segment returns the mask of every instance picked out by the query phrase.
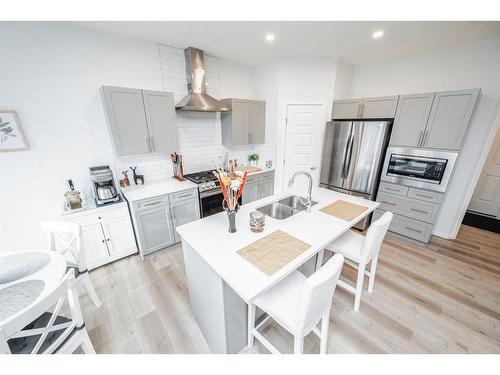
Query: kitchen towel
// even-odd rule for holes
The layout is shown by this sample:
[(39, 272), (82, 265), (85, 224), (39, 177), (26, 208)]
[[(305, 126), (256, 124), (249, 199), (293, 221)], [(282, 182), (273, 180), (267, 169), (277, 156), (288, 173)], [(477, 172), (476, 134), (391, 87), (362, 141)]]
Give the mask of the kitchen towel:
[(238, 254), (258, 269), (267, 275), (271, 276), (308, 249), (310, 245), (280, 230), (277, 230), (268, 235), (237, 251)]
[(351, 221), (357, 217), (368, 209), (368, 207), (360, 205), (355, 204), (344, 200), (337, 200), (331, 204), (320, 209), (319, 211), (323, 212), (330, 215), (347, 221)]

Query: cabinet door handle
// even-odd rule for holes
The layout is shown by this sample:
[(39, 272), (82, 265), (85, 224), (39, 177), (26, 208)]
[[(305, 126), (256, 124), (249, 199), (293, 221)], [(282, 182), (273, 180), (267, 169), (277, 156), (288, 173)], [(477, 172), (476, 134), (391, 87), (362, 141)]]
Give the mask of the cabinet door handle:
[(105, 240), (108, 242), (111, 240), (108, 238)]
[(177, 198), (181, 198), (188, 197), (192, 195), (192, 193), (188, 193), (180, 196), (175, 197)]
[(154, 145), (154, 137), (150, 135), (149, 138), (149, 139), (151, 150), (153, 153), (155, 148)]
[(423, 231), (419, 230), (406, 226), (405, 229), (415, 232), (419, 233), (423, 233), (421, 232)]
[(145, 207), (155, 205), (162, 203), (162, 201), (157, 201), (155, 202), (147, 203), (142, 206)]
[(421, 210), (413, 208), (410, 208), (412, 211), (425, 214), (429, 214), (427, 213), (429, 212)]
[(426, 143), (428, 139), (429, 131), (424, 131), (424, 133), (422, 141), (422, 145), (423, 147)]
[(420, 131), (418, 142), (417, 146), (419, 146), (419, 148), (422, 144), (423, 131)]
[(432, 199), (435, 197), (430, 196), (417, 193), (415, 193), (415, 196), (423, 197), (424, 198)]
[(103, 243), (106, 241), (104, 240), (100, 241)]
[(395, 206), (397, 205), (394, 203), (383, 201), (380, 202), (388, 205)]

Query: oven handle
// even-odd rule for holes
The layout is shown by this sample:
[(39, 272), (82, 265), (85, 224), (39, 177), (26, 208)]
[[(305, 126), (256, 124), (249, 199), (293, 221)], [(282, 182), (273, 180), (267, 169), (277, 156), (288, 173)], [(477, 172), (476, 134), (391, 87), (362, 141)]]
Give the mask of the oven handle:
[(220, 194), (222, 194), (222, 191), (218, 188), (217, 190), (201, 192), (200, 194), (200, 198), (203, 198), (212, 196)]

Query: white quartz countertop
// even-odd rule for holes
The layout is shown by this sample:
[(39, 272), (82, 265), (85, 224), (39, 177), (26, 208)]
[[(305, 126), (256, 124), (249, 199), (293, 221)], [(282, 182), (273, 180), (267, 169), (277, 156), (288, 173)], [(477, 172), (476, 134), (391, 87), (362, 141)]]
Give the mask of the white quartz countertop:
[[(249, 222), (249, 213), (253, 211), (258, 207), (292, 194), (304, 196), (304, 191), (289, 191), (272, 196), (241, 206), (236, 216), (237, 233), (228, 233), (228, 218), (224, 212), (190, 223), (177, 227), (177, 231), (181, 236), (208, 264), (241, 298), (247, 302), (253, 299), (260, 293), (269, 288), (295, 270), (331, 242), (339, 237), (356, 223), (378, 207), (379, 203), (321, 188), (314, 188), (312, 196), (313, 200), (319, 202), (312, 207), (310, 214), (304, 211), (283, 220), (279, 220), (266, 216), (265, 230), (260, 233), (254, 233), (250, 231)], [(283, 231), (311, 245), (305, 252), (273, 275), (268, 276), (260, 271), (235, 252), (278, 229)], [(369, 207), (366, 211), (350, 222), (340, 219), (319, 211), (322, 208), (340, 199)]]
[(172, 178), (169, 179), (147, 182), (143, 185), (132, 185), (126, 188), (121, 188), (123, 194), (129, 202), (130, 202), (153, 197), (177, 192), (190, 189), (197, 189), (199, 185), (187, 180), (182, 182)]

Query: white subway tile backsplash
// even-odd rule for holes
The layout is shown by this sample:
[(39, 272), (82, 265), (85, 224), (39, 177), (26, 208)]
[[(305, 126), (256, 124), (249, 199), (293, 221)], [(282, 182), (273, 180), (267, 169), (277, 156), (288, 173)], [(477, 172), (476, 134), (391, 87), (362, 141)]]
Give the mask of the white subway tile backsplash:
[[(275, 161), (275, 145), (268, 144), (244, 146), (226, 147), (222, 144), (221, 122), (219, 113), (190, 112), (178, 111), (177, 118), (179, 151), (183, 156), (185, 173), (191, 173), (214, 168), (215, 163), (219, 158), (224, 159), (224, 154), (228, 152), (229, 159), (237, 159), (239, 164), (246, 164), (248, 155), (257, 152), (260, 156), (259, 164), (264, 167), (266, 160)], [(187, 94), (186, 67), (184, 50), (166, 45), (160, 44), (158, 46), (163, 88), (164, 91), (173, 92), (175, 102), (179, 101)], [(165, 153), (121, 158), (115, 161), (116, 175), (122, 178), (121, 171), (129, 170), (129, 177), (132, 183), (130, 166), (138, 166), (137, 171), (145, 176), (146, 181), (150, 181), (172, 177), (172, 168), (169, 155)], [(207, 93), (219, 99), (219, 58), (205, 54), (205, 64)]]

